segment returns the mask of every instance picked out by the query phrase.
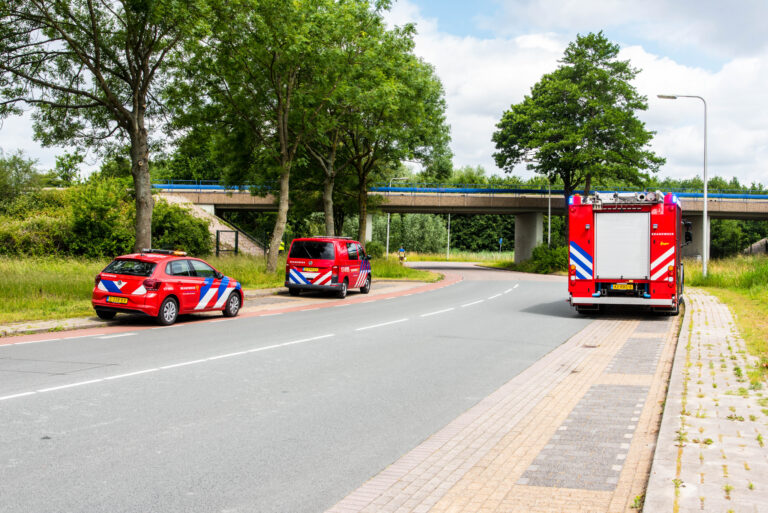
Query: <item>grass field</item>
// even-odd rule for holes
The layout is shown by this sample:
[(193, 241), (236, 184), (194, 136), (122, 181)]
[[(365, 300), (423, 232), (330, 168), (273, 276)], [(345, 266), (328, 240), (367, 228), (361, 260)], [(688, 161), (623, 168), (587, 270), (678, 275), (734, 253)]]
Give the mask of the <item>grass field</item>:
[[(444, 261), (467, 262), (485, 262), (508, 261), (514, 260), (514, 252), (496, 252), (490, 251), (480, 252), (450, 251), (450, 258), (446, 258), (446, 253), (407, 253), (407, 259), (409, 262), (424, 261)], [(397, 260), (398, 256), (396, 252), (390, 254), (390, 260)]]
[(758, 379), (765, 380), (768, 375), (768, 256), (739, 256), (733, 258), (709, 261), (706, 279), (702, 274), (701, 264), (694, 261), (685, 261), (686, 277), (686, 286), (701, 287), (713, 294), (731, 307), (740, 333), (746, 343), (749, 352), (760, 358), (760, 365), (749, 375), (753, 382)]
[[(59, 319), (92, 315), (93, 311), (90, 302), (95, 276), (109, 263), (110, 259), (89, 260), (74, 258), (0, 258), (0, 323), (24, 321)], [(265, 259), (242, 256), (212, 257), (207, 260), (221, 272), (240, 281), (244, 288), (251, 289), (282, 287), (284, 283), (285, 258), (279, 260), (277, 273), (266, 273)], [(383, 260), (372, 260), (373, 278), (387, 278), (417, 280), (433, 282), (440, 279), (440, 275), (401, 266), (394, 260)]]

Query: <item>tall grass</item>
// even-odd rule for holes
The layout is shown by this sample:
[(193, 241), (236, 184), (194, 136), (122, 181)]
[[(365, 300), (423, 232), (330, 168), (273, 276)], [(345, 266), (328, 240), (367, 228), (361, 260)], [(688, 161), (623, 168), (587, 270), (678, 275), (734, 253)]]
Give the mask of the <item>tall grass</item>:
[(108, 260), (101, 261), (71, 258), (36, 258), (0, 258), (0, 322), (8, 322), (43, 319), (55, 319), (88, 315), (92, 313), (90, 302), (95, 276), (107, 265)]
[(692, 286), (712, 287), (748, 290), (754, 288), (768, 288), (768, 256), (752, 256), (739, 256), (725, 259), (711, 260), (708, 264), (708, 272), (706, 277), (703, 276), (701, 262), (690, 260), (685, 260), (686, 283)]
[[(506, 251), (502, 252), (494, 251), (468, 252), (470, 251), (451, 251), (448, 259), (445, 252), (437, 253), (407, 253), (407, 260), (411, 262), (418, 261), (444, 261), (467, 262), (483, 262), (514, 261), (514, 251)], [(396, 252), (390, 254), (390, 259), (398, 260), (398, 256)]]

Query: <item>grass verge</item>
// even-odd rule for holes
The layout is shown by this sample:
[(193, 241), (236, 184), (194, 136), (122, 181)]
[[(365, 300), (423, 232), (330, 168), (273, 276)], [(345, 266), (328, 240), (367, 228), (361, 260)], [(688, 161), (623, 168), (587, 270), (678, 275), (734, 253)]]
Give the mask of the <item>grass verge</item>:
[(708, 267), (708, 275), (704, 278), (700, 262), (685, 261), (686, 286), (697, 286), (716, 296), (731, 308), (739, 331), (747, 346), (748, 352), (760, 359), (758, 366), (749, 373), (753, 384), (768, 379), (768, 257), (760, 256), (740, 256), (731, 258), (710, 261)]
[[(445, 252), (439, 253), (407, 253), (407, 258), (409, 262), (424, 261), (431, 261), (440, 262), (444, 261), (463, 262), (485, 262), (508, 261), (514, 260), (514, 252), (500, 252), (488, 251), (478, 252), (456, 251), (450, 251), (450, 258), (446, 258)], [(393, 259), (397, 261), (398, 257), (397, 252), (390, 253), (390, 260)]]
[[(93, 315), (93, 311), (90, 302), (94, 284), (94, 277), (109, 263), (110, 259), (87, 260), (83, 259), (54, 257), (46, 258), (0, 258), (0, 323), (60, 319)], [(213, 257), (205, 259), (223, 273), (236, 279), (247, 289), (257, 289), (283, 287), (285, 278), (285, 257), (280, 258), (276, 272), (267, 274), (265, 259), (240, 255), (236, 256)], [(375, 278), (389, 278), (433, 282), (437, 281), (443, 277), (435, 273), (401, 266), (396, 260), (377, 259), (372, 261), (372, 267)]]

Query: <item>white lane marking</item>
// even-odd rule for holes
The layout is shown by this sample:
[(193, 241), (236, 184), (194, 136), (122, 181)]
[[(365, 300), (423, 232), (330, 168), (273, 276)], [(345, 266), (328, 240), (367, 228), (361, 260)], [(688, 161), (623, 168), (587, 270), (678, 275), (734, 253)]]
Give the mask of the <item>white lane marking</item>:
[(519, 284), (515, 284), (512, 288), (514, 289), (518, 288)]
[(491, 296), (488, 298), (489, 300), (494, 299), (501, 296), (502, 294), (500, 293), (492, 296)]
[(474, 301), (466, 304), (461, 305), (462, 309), (464, 307), (467, 307), (484, 302), (486, 300), (481, 299), (481, 300)]
[(21, 393), (2, 397), (0, 397), (0, 401), (22, 397), (35, 394), (37, 392), (23, 392), (25, 393)]
[(163, 370), (174, 368), (201, 363), (207, 360), (205, 359), (199, 359), (197, 360), (196, 360), (185, 362), (174, 364), (163, 366), (158, 369)]
[(359, 328), (358, 328), (354, 331), (361, 331), (376, 328), (394, 324), (404, 322), (410, 319), (406, 318), (402, 318), (404, 319), (400, 319), (383, 323), (378, 324)]
[(283, 314), (281, 311), (280, 313), (276, 313), (262, 314), (260, 315), (261, 317), (274, 316), (282, 315)]
[(73, 383), (70, 384), (53, 387), (48, 388), (40, 389), (35, 392), (39, 393), (44, 393), (52, 391), (70, 388), (91, 384), (101, 382), (105, 379), (101, 378), (99, 379), (91, 380)]
[(105, 339), (109, 339), (123, 337), (132, 336), (137, 334), (135, 332), (131, 332), (129, 333), (122, 333), (113, 335), (101, 336), (97, 338), (104, 340)]
[(125, 378), (148, 373), (155, 372), (159, 371), (159, 368), (150, 368), (152, 369), (147, 369), (134, 372), (117, 375), (112, 376), (104, 378), (104, 380), (112, 380)]
[(454, 308), (453, 307), (449, 308), (424, 314), (421, 314), (420, 317), (426, 317), (439, 314), (448, 312), (454, 310)]
[(504, 291), (504, 294), (508, 294), (513, 291), (512, 290), (512, 289), (508, 289)]
[(278, 344), (232, 353), (225, 354), (207, 358), (177, 363), (155, 368), (148, 369), (96, 379), (79, 382), (27, 392), (0, 397), (0, 401), (27, 396), (82, 386), (106, 381), (119, 379), (165, 370), (212, 361), (224, 358), (274, 349), (318, 340), (328, 338), (335, 336), (334, 334), (328, 334), (315, 337)]

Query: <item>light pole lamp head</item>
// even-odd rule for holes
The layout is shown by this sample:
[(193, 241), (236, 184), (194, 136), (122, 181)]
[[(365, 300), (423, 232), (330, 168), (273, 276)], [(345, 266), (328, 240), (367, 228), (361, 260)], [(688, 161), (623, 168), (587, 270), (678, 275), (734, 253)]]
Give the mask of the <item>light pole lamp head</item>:
[(674, 95), (666, 95), (660, 94), (656, 96), (661, 99), (667, 99), (674, 100), (678, 98), (678, 96)]

